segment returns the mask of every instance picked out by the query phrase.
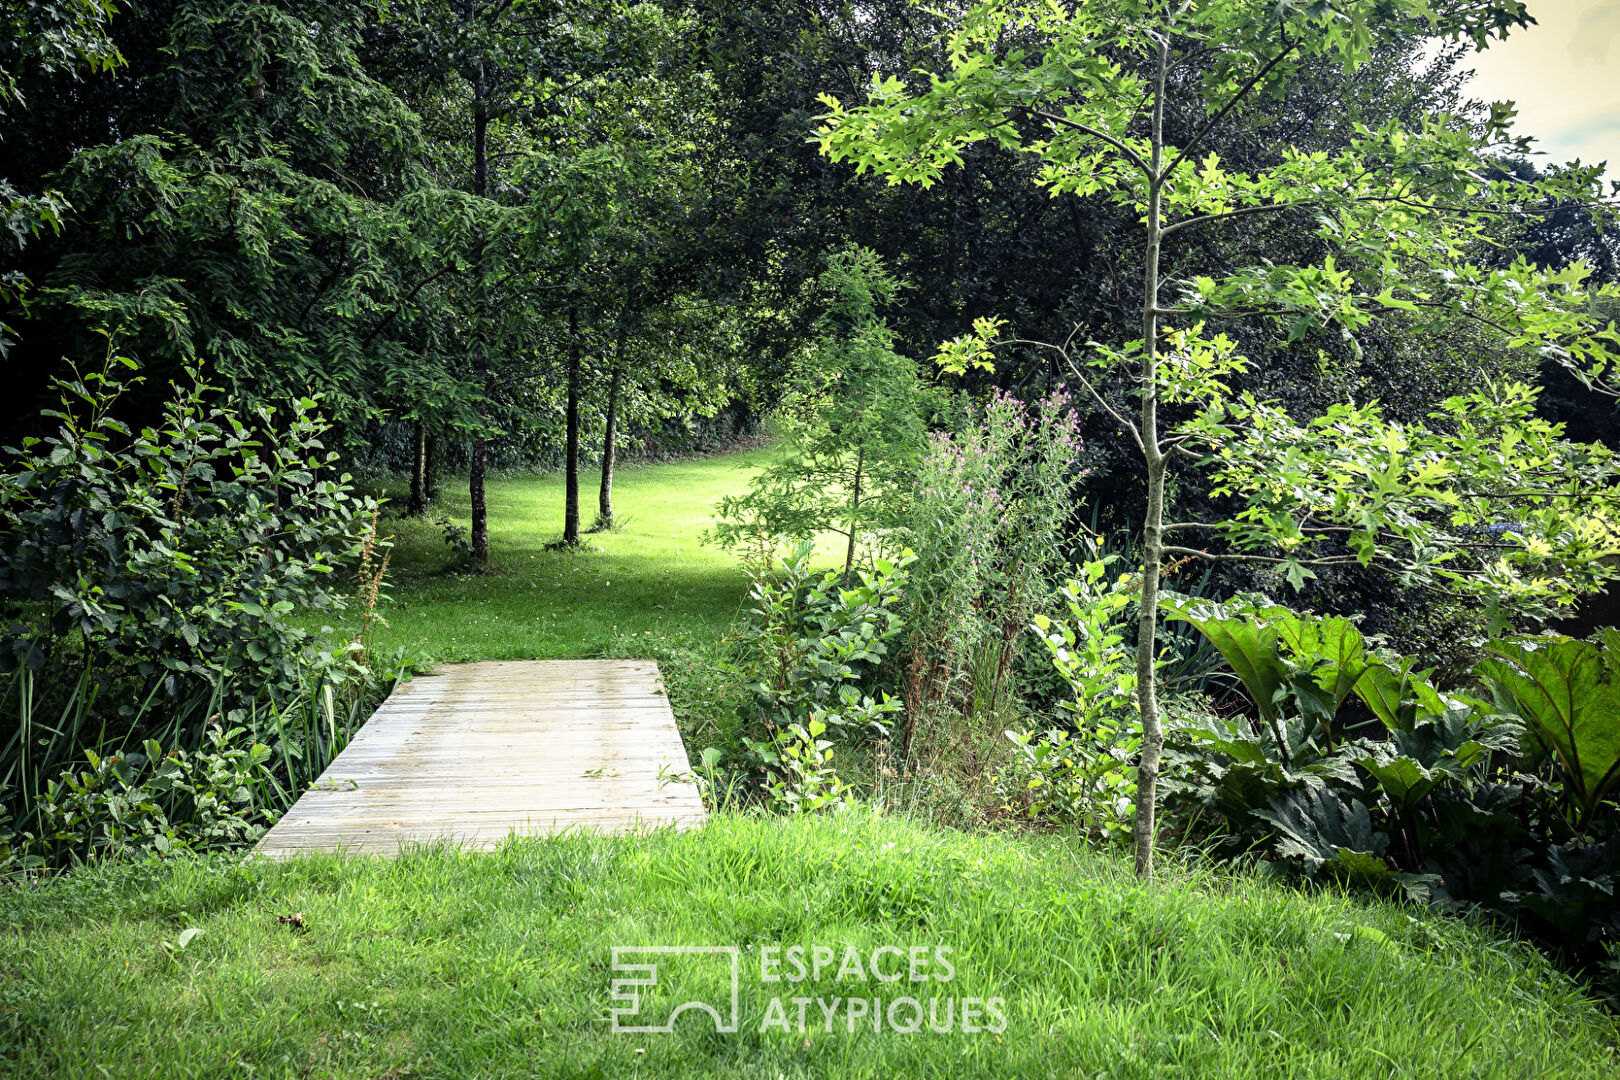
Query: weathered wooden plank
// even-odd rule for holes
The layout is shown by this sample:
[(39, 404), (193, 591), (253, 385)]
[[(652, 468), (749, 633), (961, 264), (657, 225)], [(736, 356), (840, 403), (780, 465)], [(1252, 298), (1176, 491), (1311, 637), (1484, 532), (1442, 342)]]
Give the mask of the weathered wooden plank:
[(670, 825), (681, 827), (702, 822), (704, 811), (694, 785), (670, 780), (691, 770), (654, 662), (646, 661), (494, 661), (447, 666), (439, 676), (423, 676), (397, 689), (316, 782), (262, 839), (257, 851), (268, 858), (319, 850), (391, 852), (406, 844), (447, 839), (472, 846), (491, 847), (509, 836), (583, 829), (621, 832)]
[[(544, 811), (585, 806), (624, 807), (668, 806), (677, 808), (690, 805), (685, 792), (649, 794), (650, 784), (644, 787), (611, 782), (605, 786), (570, 785), (539, 792), (533, 789), (512, 788), (482, 793), (475, 801), (437, 795), (408, 796), (389, 793), (333, 792), (311, 799), (302, 814), (311, 818), (329, 820), (342, 816), (389, 813), (402, 808), (437, 806), (450, 811), (477, 813), (493, 810), (522, 814), (536, 811), (537, 804), (544, 800)], [(296, 820), (289, 815), (282, 820)]]
[[(379, 742), (407, 739), (425, 734), (421, 727), (426, 724), (448, 737), (453, 733), (461, 735), (480, 735), (491, 739), (529, 734), (542, 729), (557, 735), (583, 735), (590, 732), (600, 732), (602, 737), (628, 740), (658, 731), (660, 720), (668, 715), (668, 707), (659, 710), (639, 709), (623, 713), (603, 714), (601, 706), (584, 706), (579, 709), (530, 715), (520, 720), (508, 718), (479, 721), (477, 712), (471, 711), (461, 716), (451, 713), (438, 716), (390, 717), (390, 721), (400, 728), (394, 735), (378, 737)], [(490, 713), (496, 712), (499, 706), (486, 706)]]
[(310, 842), (299, 850), (330, 848), (351, 837), (355, 838), (394, 835), (406, 838), (472, 837), (540, 834), (563, 828), (612, 828), (633, 824), (653, 828), (668, 824), (682, 824), (700, 821), (703, 817), (702, 811), (689, 811), (676, 816), (629, 810), (606, 813), (596, 810), (582, 811), (560, 811), (540, 817), (496, 821), (489, 819), (461, 822), (449, 821), (426, 825), (419, 821), (378, 820), (332, 827), (312, 827), (304, 831)]
[[(495, 767), (489, 762), (468, 761), (467, 754), (526, 753), (533, 749), (523, 740), (504, 740), (497, 742), (468, 739), (458, 755), (456, 748), (437, 748), (424, 752), (401, 742), (394, 747), (368, 748), (365, 756), (358, 755), (346, 764), (357, 769), (362, 767), (401, 768), (431, 764), (453, 769), (463, 766), (463, 775), (475, 777), (490, 774)], [(684, 754), (677, 743), (617, 748), (581, 739), (561, 744), (554, 752), (541, 756), (563, 768), (569, 759), (577, 759), (582, 755), (619, 762), (627, 766), (646, 766), (655, 770), (662, 760)], [(411, 754), (406, 762), (396, 763), (389, 760), (388, 750)], [(579, 773), (601, 766), (601, 760), (580, 767)], [(329, 773), (335, 778), (348, 774)]]
[[(353, 760), (355, 764), (365, 763), (368, 759), (390, 765), (385, 756), (379, 759), (376, 755), (392, 750), (410, 753), (415, 761), (465, 762), (472, 767), (480, 763), (468, 760), (468, 754), (483, 753), (533, 751), (532, 738), (503, 738), (498, 740), (470, 737), (459, 747), (435, 747), (423, 749), (404, 741), (391, 745), (366, 747), (364, 755), (357, 754)], [(618, 746), (606, 739), (573, 738), (559, 743), (550, 752), (534, 755), (559, 762), (576, 757), (594, 748), (596, 757), (625, 755), (650, 761), (660, 755), (672, 754), (681, 749), (680, 743), (660, 741), (639, 746), (627, 743)], [(535, 732), (535, 736), (546, 734), (543, 730)], [(484, 762), (485, 767), (492, 767), (490, 762)]]

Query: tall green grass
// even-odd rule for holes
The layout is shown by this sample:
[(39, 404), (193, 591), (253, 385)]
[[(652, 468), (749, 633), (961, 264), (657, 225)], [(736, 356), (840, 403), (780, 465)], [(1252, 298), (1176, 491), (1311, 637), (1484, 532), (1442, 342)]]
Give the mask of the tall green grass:
[[(392, 859), (319, 857), (285, 863), (200, 861), (153, 867), (108, 865), (0, 895), (0, 1074), (21, 1077), (762, 1077), (1113, 1077), (1273, 1078), (1614, 1077), (1617, 1025), (1535, 953), (1462, 922), (1391, 904), (1291, 891), (1247, 875), (1169, 866), (1155, 883), (1138, 882), (1123, 861), (1054, 839), (967, 835), (859, 812), (788, 819), (720, 816), (696, 831), (613, 838), (577, 834), (512, 842), (489, 855), (428, 847)], [(615, 1034), (611, 1021), (614, 946), (738, 946), (739, 1030), (718, 1034), (706, 1017), (685, 1013), (671, 1034)], [(906, 1034), (837, 1018), (830, 1031), (813, 1003), (801, 1032), (791, 998), (899, 997), (1003, 998), (1005, 1031)], [(794, 985), (760, 979), (760, 947), (820, 945), (869, 957), (881, 946), (953, 949), (950, 981), (894, 984), (833, 976)], [(727, 1002), (728, 971), (672, 961), (642, 1007), (652, 1018), (691, 997)], [(788, 998), (789, 1028), (761, 1027), (773, 996)]]

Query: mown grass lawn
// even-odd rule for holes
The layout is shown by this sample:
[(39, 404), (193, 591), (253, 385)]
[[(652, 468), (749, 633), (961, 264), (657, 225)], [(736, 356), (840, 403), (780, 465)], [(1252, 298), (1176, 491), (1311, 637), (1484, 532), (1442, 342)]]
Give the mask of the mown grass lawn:
[[(514, 841), (491, 855), (425, 849), (396, 859), (311, 857), (285, 864), (212, 862), (155, 867), (111, 866), (0, 894), (0, 1072), (18, 1077), (874, 1077), (1614, 1077), (1617, 1027), (1531, 952), (1466, 926), (1389, 905), (1291, 892), (1244, 877), (1170, 869), (1152, 886), (1136, 882), (1123, 862), (1061, 841), (933, 831), (861, 812), (803, 819), (719, 817), (698, 831), (613, 839), (578, 835)], [(738, 945), (741, 954), (738, 1031), (718, 1035), (708, 1017), (687, 1012), (669, 1035), (613, 1032), (612, 948), (642, 945)], [(666, 962), (662, 984), (641, 1005), (652, 1023), (688, 997), (729, 1005), (725, 962)], [(794, 945), (856, 951), (865, 979), (827, 967), (815, 982), (761, 982), (760, 947)], [(870, 961), (879, 946), (949, 948), (954, 977), (925, 961), (922, 981), (877, 982)], [(848, 1000), (907, 996), (937, 1010), (915, 1034), (848, 1018)], [(1005, 1029), (972, 1031), (932, 1032), (950, 1000), (1004, 998)], [(760, 1030), (778, 995), (788, 1022)], [(800, 1031), (794, 997), (816, 998)], [(902, 972), (891, 952), (877, 962), (890, 975)]]
[[(748, 583), (735, 557), (700, 542), (721, 496), (745, 492), (750, 479), (775, 450), (762, 449), (662, 464), (626, 466), (616, 473), (615, 504), (620, 529), (587, 536), (587, 549), (575, 552), (546, 550), (562, 533), (564, 480), (558, 475), (495, 478), (488, 487), (492, 573), (456, 573), (440, 527), (425, 520), (387, 518), (383, 529), (396, 537), (387, 603), (381, 608), (390, 625), (377, 638), (384, 649), (403, 645), (422, 658), (445, 661), (632, 655), (639, 636), (718, 639), (737, 612)], [(465, 485), (446, 482), (438, 509), (465, 526), (469, 515)], [(587, 472), (582, 482), (582, 513), (588, 526), (596, 509), (595, 473)]]

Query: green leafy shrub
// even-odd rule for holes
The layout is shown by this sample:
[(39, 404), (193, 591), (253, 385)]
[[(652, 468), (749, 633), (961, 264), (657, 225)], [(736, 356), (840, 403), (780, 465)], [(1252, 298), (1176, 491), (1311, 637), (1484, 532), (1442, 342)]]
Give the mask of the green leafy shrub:
[(1053, 665), (1072, 693), (1072, 698), (1061, 704), (1081, 722), (1089, 722), (1101, 716), (1131, 710), (1137, 681), (1133, 651), (1126, 644), (1122, 621), (1136, 594), (1130, 575), (1109, 578), (1109, 565), (1117, 560), (1107, 555), (1082, 563), (1081, 576), (1071, 579), (1058, 590), (1072, 621), (1054, 620), (1040, 612), (1034, 618), (1033, 623), (1050, 653)]
[(1092, 727), (1073, 732), (1060, 729), (1006, 732), (1018, 752), (1000, 779), (1007, 810), (1025, 818), (1074, 825), (1098, 839), (1109, 841), (1129, 837), (1136, 788), (1133, 759), (1140, 746), (1140, 726), (1133, 734), (1122, 731), (1106, 720)]
[(1248, 716), (1212, 717), (1171, 730), (1165, 798), (1171, 821), (1208, 850), (1235, 858), (1257, 853), (1277, 870), (1308, 879), (1333, 880), (1389, 891), (1444, 907), (1482, 910), (1595, 974), (1620, 934), (1620, 810), (1613, 798), (1615, 631), (1602, 631), (1594, 642), (1547, 637), (1490, 643), (1491, 658), (1477, 666), (1489, 697), (1451, 696), (1436, 689), (1413, 657), (1395, 657), (1369, 647), (1352, 624), (1266, 606), (1241, 604), (1181, 610), (1229, 657), (1255, 707)]
[(57, 434), (7, 451), (13, 460), (0, 476), (0, 590), (13, 621), (4, 634), (0, 665), (43, 671), (72, 643), (86, 667), (168, 679), (170, 692), (189, 676), (211, 681), (226, 672), (285, 687), (296, 683), (299, 649), (309, 638), (286, 621), (294, 611), (340, 608), (345, 592), (335, 571), (358, 555), (375, 503), (356, 494), (348, 476), (332, 474), (338, 457), (321, 443), (326, 427), (309, 399), (294, 401), (281, 419), (264, 408), (246, 416), (210, 405), (199, 374), (167, 402), (157, 425), (134, 430), (112, 414), (125, 388), (110, 363), (103, 371), (62, 383), (62, 408), (46, 413), (58, 421)]
[[(343, 744), (390, 681), (385, 663), (366, 655), (364, 641), (313, 635), (288, 621), (295, 614), (343, 609), (358, 556), (366, 555), (368, 577), (360, 582), (362, 632), (372, 619), (386, 557), (374, 533), (375, 504), (357, 493), (322, 441), (326, 428), (310, 400), (294, 401), (280, 417), (265, 408), (246, 415), (210, 403), (211, 390), (197, 375), (176, 390), (153, 425), (135, 429), (114, 415), (136, 365), (115, 357), (100, 371), (62, 382), (55, 434), (12, 450), (0, 477), (0, 752), (0, 789), (10, 789), (8, 809), (51, 857), (88, 857), (174, 843), (169, 821), (179, 802), (191, 846), (216, 847), (249, 840), (205, 778), (137, 775), (133, 749), (150, 741), (218, 763), (262, 741), (275, 755), (274, 795), (284, 806)], [(245, 746), (216, 746), (209, 726), (220, 723)]]
[(36, 810), (43, 829), (41, 846), (55, 863), (150, 852), (164, 855), (174, 848), (179, 838), (148, 781), (154, 779), (152, 762), (140, 753), (104, 757), (86, 750), (87, 769), (63, 771), (57, 779), (49, 781)]
[(54, 865), (112, 857), (232, 850), (256, 842), (278, 816), (273, 804), (275, 788), (267, 765), (273, 754), (271, 747), (255, 741), (243, 746), (244, 729), (209, 727), (203, 748), (191, 753), (176, 748), (167, 752), (156, 741), (146, 740), (142, 751), (105, 757), (86, 751), (86, 768), (66, 770), (48, 784), (37, 810), (44, 832), (37, 847), (44, 861)]
[(244, 740), (245, 728), (224, 729), (216, 724), (208, 729), (204, 747), (192, 754), (173, 749), (164, 759), (168, 786), (183, 804), (176, 812), (182, 837), (191, 849), (199, 851), (230, 850), (256, 842), (280, 815), (274, 808), (274, 784), (267, 766), (274, 753), (266, 743)]
[(770, 751), (772, 762), (766, 785), (774, 808), (787, 813), (802, 813), (841, 808), (850, 805), (849, 785), (838, 777), (832, 763), (834, 749), (831, 740), (821, 738), (829, 729), (820, 717), (813, 716), (806, 724), (795, 723), (777, 734)]
[[(849, 696), (871, 677), (890, 654), (893, 642), (901, 632), (900, 597), (912, 556), (906, 552), (897, 563), (881, 559), (850, 588), (843, 587), (841, 574), (813, 569), (814, 545), (804, 541), (783, 559), (779, 576), (756, 575), (750, 591), (752, 604), (736, 633), (738, 658), (732, 667), (755, 697), (758, 714), (770, 733), (808, 720), (812, 712), (840, 705), (841, 715), (866, 718), (871, 711), (870, 695)], [(847, 726), (860, 726), (863, 721), (851, 720)]]
[(1059, 588), (1070, 618), (1059, 621), (1037, 613), (1033, 624), (1072, 696), (1062, 704), (1073, 724), (1073, 730), (1007, 731), (1018, 752), (1002, 780), (1007, 809), (1026, 817), (1071, 823), (1104, 840), (1129, 836), (1136, 788), (1133, 763), (1141, 744), (1141, 724), (1135, 710), (1135, 658), (1125, 640), (1122, 623), (1136, 593), (1129, 575), (1109, 577), (1109, 567), (1117, 558), (1092, 551), (1096, 556), (1080, 566), (1081, 575)]

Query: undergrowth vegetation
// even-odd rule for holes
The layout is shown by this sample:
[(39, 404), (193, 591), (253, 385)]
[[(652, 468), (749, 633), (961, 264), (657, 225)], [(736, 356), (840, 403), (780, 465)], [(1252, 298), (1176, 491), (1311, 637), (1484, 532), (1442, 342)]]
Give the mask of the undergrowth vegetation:
[[(153, 425), (135, 428), (114, 415), (137, 366), (113, 357), (103, 368), (62, 383), (56, 434), (15, 447), (0, 483), (0, 592), (6, 623), (0, 642), (0, 800), (8, 815), (0, 836), (0, 872), (128, 854), (233, 848), (252, 841), (316, 778), (411, 662), (400, 656), (378, 656), (372, 642), (387, 558), (376, 530), (376, 505), (358, 494), (321, 439), (326, 427), (311, 400), (297, 400), (279, 417), (266, 408), (244, 416), (214, 404), (199, 374), (174, 390)], [(339, 613), (356, 598), (359, 624), (351, 633), (309, 632), (293, 621), (300, 612)]]
[[(271, 1076), (1610, 1076), (1620, 1072), (1620, 437), (1620, 186), (1597, 164), (1536, 162), (1511, 105), (1474, 102), (1468, 57), (1535, 23), (1522, 0), (992, 0), (834, 4), (324, 0), (22, 0), (0, 13), (0, 352), (9, 376), (0, 504), (0, 1074)], [(680, 803), (691, 832), (512, 840), (483, 857), (445, 849), (267, 865), (246, 853), (304, 792), (344, 786), (332, 765), (383, 698), (430, 663), (554, 658), (656, 660), (688, 757), (631, 781), (655, 744), (603, 742), (668, 720), (663, 703), (593, 684), (534, 698), (569, 728), (485, 727), (484, 697), (419, 695), (430, 760), (479, 774), (452, 794), (383, 795), (307, 834), (340, 845), (467, 809), (478, 837), (543, 828), (554, 795), (582, 820), (626, 822)], [(773, 948), (820, 966), (843, 951), (824, 1030), (788, 1021), (765, 973), (730, 986), (742, 1025), (615, 1033), (621, 1011), (727, 991), (717, 954), (765, 963)], [(880, 986), (842, 986), (844, 967), (906, 948), (947, 964), (959, 1027), (897, 1031)], [(643, 943), (699, 965), (671, 983), (621, 978), (614, 952)], [(501, 754), (575, 768), (577, 777), (502, 778)], [(515, 682), (489, 700), (528, 711)]]
[[(715, 805), (761, 804), (794, 812), (843, 809), (857, 800), (963, 827), (1020, 825), (1059, 830), (1083, 843), (1138, 845), (1145, 730), (1139, 706), (1145, 661), (1162, 703), (1165, 745), (1154, 840), (1298, 881), (1349, 885), (1454, 912), (1484, 913), (1505, 929), (1538, 942), (1610, 995), (1620, 994), (1620, 810), (1614, 795), (1620, 784), (1620, 639), (1606, 629), (1587, 642), (1506, 627), (1472, 642), (1473, 666), (1445, 682), (1421, 656), (1400, 654), (1359, 630), (1356, 618), (1294, 611), (1263, 596), (1225, 596), (1221, 582), (1180, 562), (1163, 567), (1161, 598), (1145, 612), (1139, 551), (1121, 537), (1099, 535), (1078, 521), (1087, 475), (1074, 405), (1061, 392), (1030, 405), (998, 390), (901, 452), (916, 474), (882, 492), (893, 523), (862, 538), (863, 573), (815, 572), (807, 546), (774, 563), (787, 538), (765, 535), (751, 556), (753, 596), (729, 642), (728, 665), (756, 696), (712, 735), (694, 740)], [(757, 483), (750, 506), (770, 505), (774, 487)], [(1141, 628), (1152, 626), (1152, 650), (1143, 658)]]
[[(1620, 639), (1609, 629), (1586, 641), (1554, 636), (1509, 636), (1481, 643), (1482, 656), (1468, 682), (1443, 688), (1417, 656), (1396, 654), (1343, 618), (1296, 612), (1258, 597), (1216, 601), (1177, 593), (1162, 601), (1170, 618), (1197, 630), (1196, 639), (1168, 634), (1154, 669), (1187, 676), (1167, 685), (1162, 842), (1297, 881), (1349, 886), (1450, 912), (1486, 915), (1502, 928), (1537, 941), (1611, 995), (1620, 989), (1620, 856), (1616, 687), (1620, 685)], [(941, 624), (920, 579), (928, 559), (910, 558), (902, 575), (879, 561), (880, 576), (858, 589), (840, 589), (836, 572), (810, 573), (801, 554), (759, 581), (734, 642), (744, 669), (769, 673), (753, 687), (763, 701), (789, 697), (795, 709), (740, 711), (732, 741), (699, 742), (705, 764), (730, 770), (730, 782), (705, 781), (719, 805), (759, 802), (794, 810), (842, 808), (857, 799), (960, 826), (1021, 822), (1105, 847), (1131, 839), (1142, 732), (1136, 712), (1133, 628), (1139, 582), (1094, 542), (1082, 543), (1075, 577), (1041, 584), (1031, 623), (975, 638), (973, 625)], [(1051, 675), (1009, 679), (1005, 694), (985, 695), (965, 664), (939, 699), (890, 698), (925, 663), (939, 664), (931, 643), (989, 641), (1000, 658), (1038, 647)], [(791, 749), (793, 770), (757, 780), (763, 747), (754, 730)], [(881, 638), (864, 622), (874, 580), (889, 587)], [(1016, 546), (979, 547), (990, 566)], [(869, 715), (874, 701), (890, 703), (882, 720)]]

